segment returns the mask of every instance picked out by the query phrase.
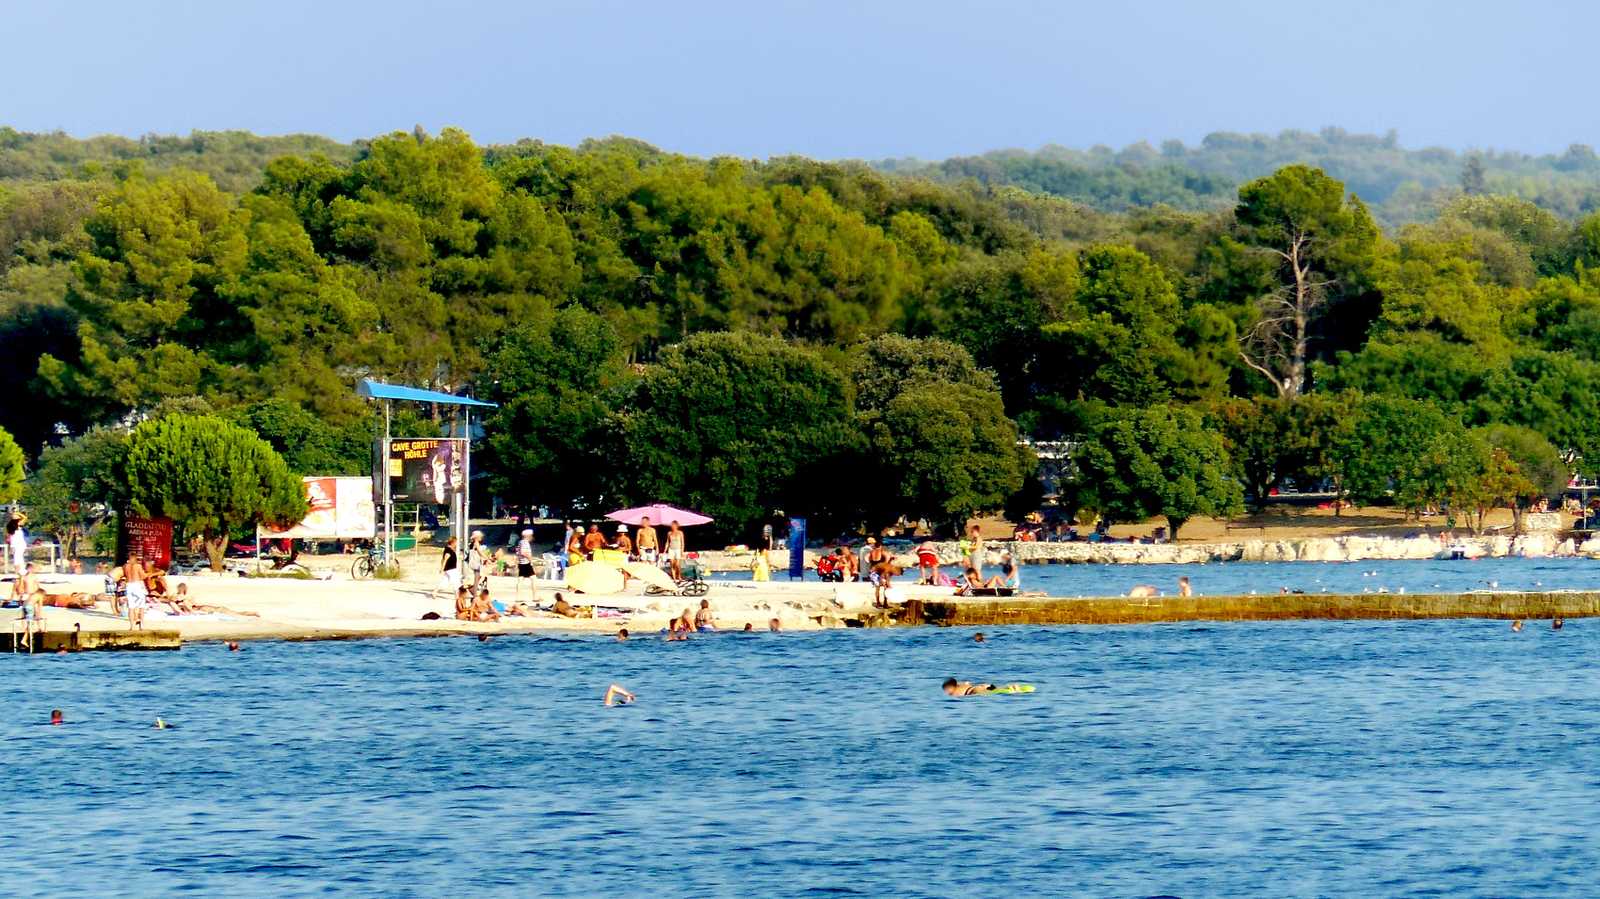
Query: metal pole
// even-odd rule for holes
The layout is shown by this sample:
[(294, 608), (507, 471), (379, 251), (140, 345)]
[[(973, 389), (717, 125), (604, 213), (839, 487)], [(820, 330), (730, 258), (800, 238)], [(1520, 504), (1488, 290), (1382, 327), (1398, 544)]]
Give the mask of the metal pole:
[(380, 447), (381, 457), (379, 461), (380, 476), (383, 484), (385, 553), (383, 563), (387, 567), (393, 562), (393, 523), (391, 489), (391, 480), (389, 468), (391, 415), (391, 400), (384, 399), (384, 438)]
[(468, 544), (468, 537), (470, 530), (468, 523), (470, 504), (471, 465), (470, 460), (471, 447), (470, 418), (470, 407), (464, 407), (464, 434), (463, 481), (461, 527), (462, 535), (458, 544), (465, 548)]

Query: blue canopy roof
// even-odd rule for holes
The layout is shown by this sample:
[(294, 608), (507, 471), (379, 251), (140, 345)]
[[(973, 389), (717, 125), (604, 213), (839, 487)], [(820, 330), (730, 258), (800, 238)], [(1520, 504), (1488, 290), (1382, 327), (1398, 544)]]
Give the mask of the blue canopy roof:
[(364, 378), (357, 386), (357, 392), (359, 396), (377, 399), (410, 401), (465, 406), (495, 408), (497, 404), (441, 392), (379, 382)]

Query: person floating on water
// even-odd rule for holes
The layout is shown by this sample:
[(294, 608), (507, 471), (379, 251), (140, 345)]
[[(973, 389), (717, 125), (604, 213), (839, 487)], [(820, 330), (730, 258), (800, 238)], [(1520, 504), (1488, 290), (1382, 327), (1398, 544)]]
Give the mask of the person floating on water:
[(625, 705), (633, 702), (636, 696), (618, 684), (613, 683), (608, 688), (603, 698), (604, 705), (608, 707), (619, 704)]
[(1009, 695), (1035, 692), (1031, 684), (1015, 683), (1000, 685), (959, 681), (952, 676), (943, 683), (942, 688), (945, 694), (952, 697), (962, 697), (980, 695)]

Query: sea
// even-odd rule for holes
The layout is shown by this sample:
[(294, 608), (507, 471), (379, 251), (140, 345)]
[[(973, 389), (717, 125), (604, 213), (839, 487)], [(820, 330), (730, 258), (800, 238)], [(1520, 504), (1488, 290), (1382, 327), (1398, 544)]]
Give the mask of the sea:
[[(201, 642), (174, 652), (0, 657), (6, 788), (0, 795), (0, 892), (8, 895), (447, 896), (1592, 896), (1600, 871), (1600, 620), (1574, 619), (1558, 630), (1538, 621), (1515, 633), (1502, 620), (1257, 622), (987, 629), (905, 629), (698, 635), (687, 642), (570, 635), (247, 643), (240, 652)], [(1202, 592), (1430, 585), (1595, 586), (1600, 580), (1583, 562), (1495, 562), (1161, 566), (1159, 573), (1030, 567), (1024, 575), (1068, 593), (1117, 592), (1126, 578), (1164, 584), (1187, 572)], [(945, 678), (1035, 685), (1032, 694), (949, 699), (939, 688)], [(606, 708), (600, 698), (611, 682), (635, 692), (634, 705)]]

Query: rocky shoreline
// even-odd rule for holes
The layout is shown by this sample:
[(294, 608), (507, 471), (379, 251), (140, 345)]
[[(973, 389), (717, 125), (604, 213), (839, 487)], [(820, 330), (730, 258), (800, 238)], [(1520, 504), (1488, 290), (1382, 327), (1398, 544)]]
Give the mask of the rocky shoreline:
[[(1023, 564), (1190, 564), (1231, 561), (1260, 562), (1391, 560), (1427, 560), (1462, 551), (1469, 557), (1534, 557), (1600, 555), (1600, 540), (1591, 539), (1580, 546), (1552, 531), (1513, 536), (1452, 537), (1437, 535), (1421, 535), (1405, 538), (1381, 536), (1343, 536), (1266, 540), (1262, 539), (1188, 544), (989, 542), (992, 558), (1002, 548)], [(937, 543), (933, 545), (943, 564), (957, 564), (962, 557), (957, 543)]]

